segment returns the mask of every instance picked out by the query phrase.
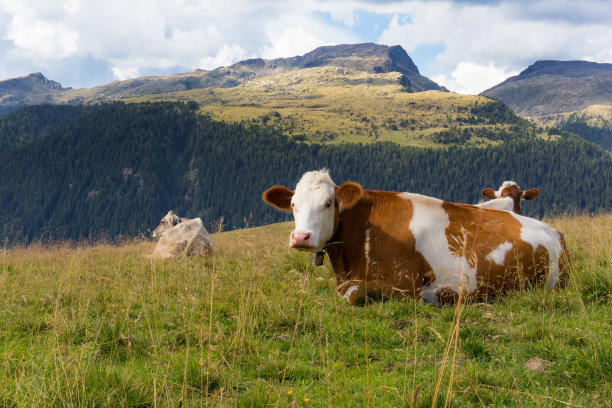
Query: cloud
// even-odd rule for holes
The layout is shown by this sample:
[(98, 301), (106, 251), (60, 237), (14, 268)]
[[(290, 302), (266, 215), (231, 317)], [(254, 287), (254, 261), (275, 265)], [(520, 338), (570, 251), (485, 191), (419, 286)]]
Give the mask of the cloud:
[(51, 22), (37, 19), (31, 16), (23, 15), (15, 15), (7, 27), (4, 39), (12, 41), (18, 51), (20, 51), (29, 56), (46, 60), (51, 59), (60, 59), (65, 58), (73, 54), (77, 51), (77, 43), (79, 36), (77, 31), (59, 22)]
[(204, 69), (211, 70), (218, 67), (230, 65), (236, 61), (245, 59), (246, 55), (246, 51), (236, 44), (223, 44), (223, 45), (214, 56), (209, 56), (205, 57), (200, 60), (199, 66)]
[(125, 80), (137, 77), (139, 76), (139, 71), (138, 67), (112, 67), (112, 71), (115, 77), (119, 80)]
[[(230, 0), (225, 2), (201, 0), (108, 0), (104, 2), (93, 0), (21, 0), (17, 2), (0, 2), (0, 74), (17, 76), (29, 73), (10, 70), (29, 66), (36, 70), (51, 66), (52, 62), (76, 57), (88, 61), (103, 61), (107, 70), (117, 79), (125, 79), (148, 72), (161, 72), (174, 73), (178, 70), (211, 69), (236, 62), (241, 59), (259, 57), (287, 57), (305, 53), (318, 46), (346, 42), (356, 42), (360, 39), (346, 30), (346, 24), (351, 25), (352, 11), (344, 12), (326, 1)], [(327, 21), (314, 15), (327, 9), (334, 13), (334, 17)], [(95, 78), (89, 78), (90, 83), (80, 85), (94, 86)]]
[(266, 22), (265, 27), (266, 38), (268, 38), (268, 45), (264, 46), (261, 51), (261, 57), (267, 58), (292, 57), (306, 53), (320, 46), (337, 44), (359, 42), (358, 38), (350, 33), (346, 32), (339, 28), (331, 26), (312, 17), (285, 16), (285, 18), (278, 20), (270, 20)]
[(432, 79), (439, 84), (444, 86), (453, 91), (466, 94), (477, 94), (489, 88), (502, 82), (509, 77), (518, 75), (519, 71), (507, 71), (490, 64), (485, 66), (469, 62), (460, 62), (455, 70), (449, 75), (435, 75)]

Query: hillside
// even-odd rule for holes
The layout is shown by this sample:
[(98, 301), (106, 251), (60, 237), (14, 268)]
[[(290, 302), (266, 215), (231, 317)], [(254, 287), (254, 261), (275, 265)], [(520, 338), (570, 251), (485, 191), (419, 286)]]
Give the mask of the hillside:
[(479, 201), (481, 188), (498, 186), (509, 178), (523, 186), (540, 188), (540, 197), (524, 206), (526, 215), (579, 211), (593, 212), (612, 209), (612, 157), (600, 149), (570, 136), (554, 141), (530, 139), (510, 139), (497, 146), (480, 148), (417, 149), (389, 143), (323, 145), (298, 142), (287, 137), (272, 127), (223, 123), (197, 113), (197, 103), (167, 103), (113, 104), (99, 107), (26, 139), (15, 134), (16, 144), (0, 153), (0, 232), (6, 243), (64, 239), (76, 240), (145, 234), (170, 209), (185, 217), (202, 217), (206, 227), (215, 230), (220, 220), (230, 229), (288, 219), (262, 202), (261, 193), (272, 184), (294, 185), (304, 171), (327, 167), (338, 184), (348, 180), (359, 182), (366, 188), (416, 192), (452, 201), (473, 203)]
[(0, 151), (6, 150), (16, 146), (21, 143), (36, 139), (63, 124), (67, 123), (88, 112), (97, 109), (103, 105), (91, 105), (87, 106), (79, 105), (55, 105), (47, 104), (45, 105), (34, 105), (25, 107), (9, 113), (0, 117)]
[[(254, 79), (234, 88), (214, 88), (147, 96), (126, 100), (131, 102), (146, 101), (195, 101), (200, 104), (202, 113), (209, 114), (215, 119), (231, 123), (246, 122), (275, 127), (278, 131), (296, 140), (305, 140), (321, 143), (333, 143), (390, 141), (409, 146), (432, 147), (454, 144), (465, 146), (484, 146), (498, 143), (503, 139), (546, 136), (525, 121), (517, 117), (504, 105), (486, 98), (438, 91), (408, 92), (401, 82), (402, 74), (396, 72), (373, 74), (347, 68), (323, 67), (303, 69)], [(455, 139), (446, 138), (451, 132)]]
[(153, 252), (152, 242), (128, 241), (117, 247), (98, 242), (94, 246), (42, 245), (3, 250), (0, 266), (0, 347), (2, 358), (0, 401), (6, 407), (88, 406), (93, 407), (366, 407), (558, 407), (608, 407), (612, 396), (612, 342), (611, 331), (612, 285), (611, 264), (612, 214), (545, 220), (565, 234), (572, 261), (570, 284), (565, 290), (549, 292), (533, 287), (486, 302), (441, 308), (425, 305), (419, 300), (394, 300), (353, 307), (336, 295), (330, 266), (309, 267), (309, 254), (288, 249), (287, 238), (293, 222), (213, 234), (217, 249), (211, 258), (192, 257), (178, 261), (154, 262), (142, 256)]
[(429, 90), (446, 90), (420, 74), (418, 69), (406, 52), (399, 46), (387, 46), (368, 43), (320, 47), (302, 56), (269, 60), (257, 59), (242, 61), (227, 67), (220, 67), (211, 71), (197, 70), (189, 73), (166, 76), (157, 76), (143, 77), (120, 81), (87, 89), (74, 89), (64, 88), (58, 83), (47, 79), (39, 73), (25, 77), (0, 81), (0, 113), (22, 106), (44, 103), (89, 103), (129, 98), (195, 89), (214, 88), (233, 88), (255, 78), (283, 73), (309, 68), (333, 66), (373, 74), (395, 72), (400, 74), (397, 79), (407, 91), (414, 92)]
[(583, 61), (537, 61), (518, 75), (510, 78), (480, 94), (502, 100), (512, 108), (521, 116), (536, 117), (583, 110), (593, 105), (612, 105), (612, 64), (606, 64)]

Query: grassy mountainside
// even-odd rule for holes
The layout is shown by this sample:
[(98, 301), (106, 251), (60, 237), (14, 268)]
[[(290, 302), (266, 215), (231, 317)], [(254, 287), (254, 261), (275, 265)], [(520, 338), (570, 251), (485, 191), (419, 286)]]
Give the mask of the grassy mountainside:
[(227, 67), (220, 67), (211, 71), (199, 70), (188, 73), (165, 76), (149, 76), (114, 82), (87, 89), (77, 89), (63, 88), (59, 83), (46, 79), (40, 72), (26, 77), (0, 81), (0, 113), (22, 106), (44, 103), (58, 103), (83, 104), (114, 100), (118, 100), (152, 94), (158, 94), (204, 88), (233, 88), (255, 78), (308, 68), (330, 66), (350, 69), (373, 74), (393, 72), (401, 73), (401, 82), (405, 89), (414, 92), (429, 90), (446, 90), (420, 74), (418, 69), (406, 52), (399, 46), (389, 46), (367, 43), (365, 44), (348, 44), (320, 47), (302, 56), (269, 60), (253, 59), (242, 61)]
[(499, 143), (503, 138), (538, 137), (548, 137), (544, 133), (514, 115), (504, 106), (487, 98), (436, 91), (410, 93), (401, 82), (402, 74), (396, 72), (377, 74), (362, 72), (347, 68), (323, 67), (306, 69), (254, 79), (236, 88), (194, 90), (161, 95), (149, 95), (129, 101), (163, 101), (167, 100), (194, 101), (200, 104), (203, 112), (218, 120), (234, 123), (245, 121), (274, 127), (284, 134), (298, 140), (331, 143), (390, 141), (403, 145), (419, 147), (435, 147), (445, 145), (443, 136), (448, 132), (462, 137), (451, 143), (466, 146), (484, 146)]
[(411, 300), (370, 304), (365, 307), (350, 307), (335, 294), (331, 270), (307, 265), (309, 255), (286, 248), (291, 224), (213, 234), (217, 250), (211, 258), (188, 258), (176, 262), (154, 263), (142, 256), (152, 252), (153, 243), (136, 242), (117, 247), (100, 244), (93, 247), (39, 246), (2, 251), (0, 262), (0, 400), (1, 406), (125, 406), (242, 407), (265, 406), (318, 407), (395, 406), (418, 407), (444, 406), (461, 407), (606, 407), (612, 397), (612, 343), (611, 332), (612, 288), (612, 216), (557, 218), (548, 221), (565, 233), (572, 259), (571, 284), (559, 293), (532, 288), (487, 302), (439, 309)]
[(604, 105), (592, 105), (584, 109), (574, 112), (543, 116), (535, 119), (536, 123), (563, 131), (571, 132), (578, 135), (588, 141), (594, 143), (607, 150), (612, 152), (612, 106)]
[(420, 74), (418, 69), (403, 48), (399, 46), (389, 46), (367, 43), (369, 44), (350, 44), (320, 47), (302, 56), (265, 60), (260, 58), (242, 61), (227, 67), (221, 67), (211, 71), (199, 70), (190, 73), (159, 77), (144, 77), (121, 81), (88, 89), (74, 90), (65, 93), (60, 100), (64, 102), (75, 101), (86, 103), (102, 100), (119, 99), (197, 89), (212, 88), (233, 88), (254, 79), (317, 67), (337, 67), (372, 74), (395, 72), (400, 74), (402, 83), (406, 89), (412, 92), (431, 90), (446, 90)]

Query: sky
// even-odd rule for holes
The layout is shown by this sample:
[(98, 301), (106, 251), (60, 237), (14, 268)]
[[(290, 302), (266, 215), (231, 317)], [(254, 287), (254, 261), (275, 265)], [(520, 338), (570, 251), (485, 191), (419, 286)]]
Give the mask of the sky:
[(23, 76), (37, 71), (66, 87), (83, 88), (146, 75), (166, 75), (202, 69), (209, 70), (250, 58), (273, 58), (303, 55), (319, 46), (369, 42), (387, 45), (400, 45), (408, 52), (422, 74), (455, 92), (477, 94), (520, 72), (538, 60), (586, 60), (598, 62), (612, 62), (612, 2), (605, 0), (490, 0), (403, 1), (347, 0), (0, 0), (0, 80)]

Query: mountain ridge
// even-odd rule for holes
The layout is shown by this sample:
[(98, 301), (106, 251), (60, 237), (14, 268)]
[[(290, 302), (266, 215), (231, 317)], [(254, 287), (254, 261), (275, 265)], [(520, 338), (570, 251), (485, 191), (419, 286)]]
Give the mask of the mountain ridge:
[(480, 95), (499, 99), (510, 106), (519, 115), (529, 117), (538, 117), (579, 111), (593, 105), (612, 105), (612, 64), (600, 63), (579, 60), (571, 61), (540, 60), (529, 66), (518, 75), (509, 78), (497, 85), (484, 91)]
[(44, 103), (90, 103), (197, 89), (214, 88), (231, 88), (241, 85), (254, 78), (308, 68), (328, 66), (336, 66), (376, 74), (392, 72), (399, 72), (403, 75), (399, 80), (407, 91), (418, 92), (429, 90), (448, 91), (421, 74), (411, 58), (401, 46), (389, 46), (371, 43), (345, 44), (319, 47), (304, 55), (287, 58), (267, 59), (258, 58), (241, 61), (226, 67), (220, 67), (209, 71), (198, 69), (191, 72), (166, 76), (146, 76), (80, 89), (65, 88), (59, 83), (46, 78), (40, 73), (31, 74), (27, 76), (0, 81), (0, 113), (28, 105)]
[(29, 105), (48, 103), (54, 102), (56, 97), (61, 94), (70, 90), (72, 88), (65, 88), (58, 82), (48, 79), (41, 72), (37, 72), (24, 76), (0, 81), (0, 113), (24, 106)]

